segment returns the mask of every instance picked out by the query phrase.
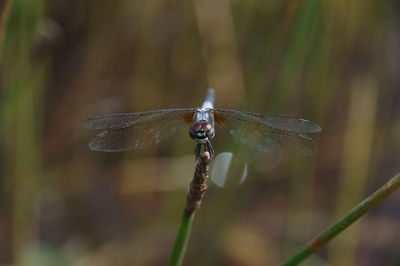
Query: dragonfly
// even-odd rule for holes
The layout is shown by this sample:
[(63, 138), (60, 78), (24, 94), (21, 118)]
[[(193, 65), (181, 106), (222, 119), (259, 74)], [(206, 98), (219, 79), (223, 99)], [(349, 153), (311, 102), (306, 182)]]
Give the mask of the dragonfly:
[(157, 110), (145, 112), (99, 115), (91, 117), (83, 121), (81, 126), (85, 128), (103, 130), (90, 141), (89, 148), (94, 151), (117, 152), (145, 148), (169, 138), (185, 129), (189, 129), (189, 136), (196, 141), (195, 155), (199, 156), (204, 152), (210, 152), (211, 158), (215, 152), (210, 140), (214, 138), (216, 132), (215, 128), (227, 128), (231, 136), (237, 141), (261, 152), (297, 156), (308, 156), (315, 153), (314, 140), (305, 134), (321, 132), (321, 128), (317, 123), (301, 118), (287, 116), (263, 114), (245, 111), (214, 108), (215, 94), (213, 88), (208, 90), (201, 108), (171, 109)]

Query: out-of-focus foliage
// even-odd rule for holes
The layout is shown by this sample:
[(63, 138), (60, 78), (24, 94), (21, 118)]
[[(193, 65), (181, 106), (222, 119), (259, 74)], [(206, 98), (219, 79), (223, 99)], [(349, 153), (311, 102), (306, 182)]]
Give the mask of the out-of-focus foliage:
[[(0, 7), (0, 32), (3, 36), (1, 45), (0, 82), (0, 265), (114, 265), (164, 265), (172, 245), (184, 203), (186, 191), (192, 175), (194, 142), (185, 133), (145, 150), (116, 153), (99, 153), (88, 150), (87, 143), (95, 133), (79, 127), (81, 121), (91, 115), (104, 113), (137, 112), (157, 109), (199, 106), (207, 86), (215, 88), (217, 107), (306, 117), (320, 123), (324, 131), (315, 138), (320, 151), (315, 156), (307, 158), (288, 158), (272, 171), (264, 172), (249, 167), (249, 176), (241, 186), (224, 189), (211, 185), (195, 221), (185, 265), (275, 265), (377, 188), (400, 169), (400, 81), (399, 77), (400, 7), (398, 1), (289, 0), (281, 1), (161, 1), (94, 1), (46, 1), (6, 0)], [(306, 265), (395, 265), (399, 264), (400, 220), (400, 195), (396, 194), (346, 231), (310, 260)], [(218, 131), (213, 143), (217, 152), (237, 150), (228, 132)]]

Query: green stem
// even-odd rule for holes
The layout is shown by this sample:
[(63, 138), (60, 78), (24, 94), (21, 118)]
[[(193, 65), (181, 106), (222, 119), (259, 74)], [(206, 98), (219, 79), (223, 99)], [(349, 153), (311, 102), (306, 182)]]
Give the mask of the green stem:
[(290, 266), (299, 264), (312, 254), (318, 250), (326, 244), (341, 232), (357, 220), (367, 212), (395, 191), (400, 187), (400, 174), (398, 174), (394, 177), (382, 187), (354, 208), (347, 214), (321, 234), (317, 236), (289, 258), (281, 266)]
[(188, 241), (191, 231), (192, 224), (194, 216), (194, 213), (190, 214), (189, 213), (185, 211), (183, 214), (180, 224), (180, 225), (176, 238), (171, 254), (169, 259), (168, 266), (178, 266), (182, 264), (183, 259), (186, 249)]

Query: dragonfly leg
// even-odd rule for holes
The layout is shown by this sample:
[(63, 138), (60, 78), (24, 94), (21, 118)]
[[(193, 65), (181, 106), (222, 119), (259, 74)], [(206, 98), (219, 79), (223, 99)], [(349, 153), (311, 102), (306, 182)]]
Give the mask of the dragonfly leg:
[(196, 157), (200, 157), (201, 156), (201, 152), (203, 144), (201, 143), (197, 143), (194, 153)]
[(195, 157), (200, 157), (202, 153), (207, 151), (208, 152), (210, 153), (210, 157), (212, 158), (214, 154), (214, 149), (210, 142), (208, 141), (204, 143), (197, 143), (194, 153), (197, 156)]
[(214, 150), (213, 146), (212, 146), (210, 141), (206, 140), (208, 141), (204, 144), (205, 146), (205, 151), (208, 151), (210, 153), (210, 157), (212, 158), (214, 154)]

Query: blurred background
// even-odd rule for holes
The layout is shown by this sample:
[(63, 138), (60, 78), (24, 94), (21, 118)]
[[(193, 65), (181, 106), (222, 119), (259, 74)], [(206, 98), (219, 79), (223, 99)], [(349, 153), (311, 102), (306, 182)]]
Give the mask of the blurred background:
[[(96, 132), (80, 128), (80, 122), (91, 115), (124, 112), (140, 112), (157, 109), (198, 107), (201, 103), (207, 87), (216, 88), (216, 107), (304, 117), (320, 123), (324, 131), (314, 136), (319, 150), (313, 157), (287, 158), (267, 173), (250, 167), (247, 179), (239, 186), (220, 188), (211, 183), (196, 217), (184, 265), (276, 265), (382, 185), (400, 170), (400, 125), (400, 1), (288, 0), (279, 1), (209, 0), (182, 1), (162, 0), (145, 1), (125, 0), (109, 1), (87, 0), (49, 1), (3, 0), (0, 5), (1, 60), (0, 69), (0, 265), (71, 265), (76, 266), (165, 265), (178, 227), (194, 165), (194, 143), (185, 132), (148, 149), (118, 153), (102, 153), (89, 150), (87, 144)], [(395, 193), (308, 260), (303, 265), (400, 265), (400, 193)], [(218, 132), (213, 142), (216, 152), (235, 152), (236, 144), (227, 132)]]

